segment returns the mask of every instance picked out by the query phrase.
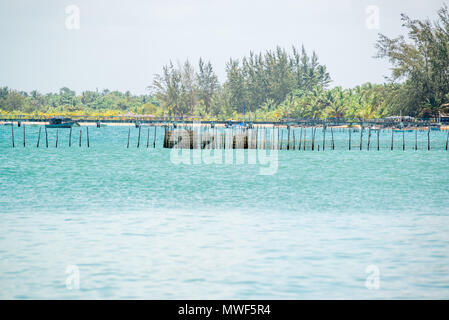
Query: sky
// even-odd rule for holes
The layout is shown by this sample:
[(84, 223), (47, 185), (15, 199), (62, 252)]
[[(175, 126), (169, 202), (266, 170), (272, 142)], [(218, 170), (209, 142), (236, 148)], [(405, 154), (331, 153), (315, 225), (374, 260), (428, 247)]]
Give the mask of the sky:
[(136, 94), (148, 93), (147, 89), (153, 78), (170, 60), (184, 62), (187, 58), (196, 65), (200, 56), (211, 61), (221, 82), (225, 80), (225, 63), (231, 58), (241, 58), (251, 51), (259, 52), (274, 48), (278, 45), (288, 49), (293, 45), (299, 47), (303, 44), (308, 52), (316, 51), (320, 62), (326, 65), (333, 81), (331, 86), (351, 87), (367, 82), (382, 83), (390, 73), (389, 61), (374, 58), (376, 51), (374, 46), (380, 32), (392, 38), (405, 33), (405, 29), (401, 27), (400, 14), (405, 13), (411, 17), (436, 19), (436, 12), (445, 1), (437, 0), (260, 0), (255, 1), (235, 0), (71, 0), (0, 0), (0, 86), (26, 91), (37, 90), (43, 93), (56, 92), (62, 87), (66, 86), (77, 92), (107, 88), (111, 90), (130, 91)]

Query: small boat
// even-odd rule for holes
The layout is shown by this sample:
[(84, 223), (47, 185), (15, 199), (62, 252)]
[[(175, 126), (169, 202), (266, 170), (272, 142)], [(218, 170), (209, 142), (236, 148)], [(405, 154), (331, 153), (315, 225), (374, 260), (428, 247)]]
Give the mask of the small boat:
[(412, 132), (415, 130), (409, 129), (394, 129), (394, 132)]
[(230, 120), (225, 123), (225, 128), (231, 128), (237, 125), (237, 121), (233, 120)]
[(49, 124), (44, 127), (49, 128), (70, 128), (74, 126), (79, 126), (79, 124), (71, 119), (67, 118), (52, 118), (49, 120)]
[(99, 121), (96, 122), (96, 127), (98, 128), (108, 126), (104, 123), (102, 123)]
[(4, 122), (3, 125), (8, 126), (9, 125), (13, 125), (13, 122)]
[(227, 127), (244, 128), (251, 128), (252, 126), (252, 124), (244, 122), (237, 122), (231, 121), (233, 122), (228, 122), (228, 126)]
[(431, 127), (430, 130), (433, 131), (440, 131), (440, 127)]

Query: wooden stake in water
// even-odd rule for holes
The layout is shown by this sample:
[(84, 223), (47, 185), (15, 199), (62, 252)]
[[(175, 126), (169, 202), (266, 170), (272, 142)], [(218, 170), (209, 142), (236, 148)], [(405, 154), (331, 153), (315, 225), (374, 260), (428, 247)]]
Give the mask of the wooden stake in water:
[(259, 141), (258, 136), (259, 138), (259, 133), (258, 133), (259, 131), (257, 126), (256, 131), (256, 138), (255, 136), (256, 142), (256, 149), (260, 148), (259, 147)]
[(391, 144), (391, 150), (395, 149), (394, 148), (394, 130), (392, 127), (391, 131), (392, 129)]
[(326, 138), (325, 140), (326, 134), (326, 125), (324, 125), (323, 128), (323, 146), (322, 150), (325, 151), (325, 144)]
[(153, 148), (155, 148), (156, 138), (156, 131), (157, 127), (155, 125), (154, 130), (154, 137), (153, 144)]
[(82, 129), (80, 129), (79, 142), (79, 147), (81, 147), (82, 143)]
[(45, 132), (46, 142), (46, 148), (48, 148), (48, 135), (47, 128), (45, 128)]
[(332, 145), (332, 149), (333, 151), (335, 147), (334, 140), (333, 129), (331, 126), (331, 131)]
[(371, 131), (371, 127), (369, 127), (368, 138), (367, 147), (368, 152), (370, 148), (370, 143)]
[(57, 149), (58, 145), (58, 129), (56, 129), (56, 139), (55, 146)]
[(283, 131), (281, 131), (281, 135), (280, 146), (279, 150), (282, 150), (283, 146)]
[(267, 134), (267, 130), (268, 131), (266, 127), (264, 129), (265, 134), (264, 147), (265, 151), (267, 148), (267, 136), (268, 138)]
[(147, 142), (146, 146), (148, 149), (149, 145), (149, 141), (150, 133), (150, 129), (148, 126), (147, 137)]
[(428, 128), (428, 150), (430, 150), (430, 125)]
[(417, 141), (417, 130), (415, 130), (415, 150), (417, 150), (417, 144), (418, 146)]
[(377, 132), (377, 149), (379, 152), (380, 148), (380, 130), (378, 127)]
[(199, 129), (200, 135), (200, 150), (203, 149), (204, 149), (203, 140), (203, 136), (202, 129), (204, 128), (200, 127)]
[(277, 134), (278, 140), (277, 149), (280, 149), (280, 145), (281, 141), (280, 139), (280, 135), (279, 126), (277, 129)]
[[(214, 149), (221, 149), (220, 144), (220, 136), (218, 130), (218, 128), (214, 126), (213, 130), (214, 132)], [(190, 137), (189, 140), (190, 142)]]
[(363, 126), (361, 126), (360, 131), (360, 144), (359, 149), (362, 150), (363, 136)]
[(403, 130), (402, 133), (402, 137), (403, 139), (402, 138), (403, 142), (403, 151), (405, 151), (405, 130)]
[(40, 139), (41, 131), (41, 127), (39, 127), (38, 138), (36, 147), (38, 148), (39, 147)]
[(141, 147), (140, 146), (140, 141), (141, 131), (141, 127), (139, 124), (138, 139), (137, 148)]
[(290, 150), (290, 126), (287, 127), (288, 131), (288, 136), (287, 141), (288, 139), (287, 144), (287, 150)]
[[(222, 149), (226, 149), (226, 131), (225, 129), (221, 135), (221, 142), (220, 140), (221, 147)], [(190, 149), (193, 149), (194, 141), (192, 141), (193, 139), (193, 131), (192, 129), (192, 134), (191, 136), (192, 138), (189, 143), (190, 144)], [(192, 143), (191, 145), (190, 143), (191, 141)]]
[(12, 147), (14, 148), (15, 147), (14, 138), (14, 128), (13, 130), (14, 126), (13, 124), (11, 125), (12, 131)]
[(25, 138), (26, 140), (26, 137), (25, 124), (23, 124), (23, 144), (24, 148), (26, 144)]
[(300, 151), (302, 146), (302, 139), (303, 129), (301, 126), (300, 133), (300, 137), (298, 151)]
[(130, 127), (128, 133), (127, 147), (128, 148), (129, 148), (130, 134)]
[(69, 138), (69, 147), (71, 147), (71, 143), (72, 133), (72, 127), (70, 127)]
[(312, 152), (315, 148), (315, 142), (316, 128), (312, 128)]
[(89, 149), (90, 145), (89, 132), (89, 128), (87, 127), (86, 126), (87, 138), (87, 146)]
[(449, 140), (449, 131), (447, 132), (446, 143), (446, 150), (447, 152), (447, 147)]
[(306, 128), (304, 128), (304, 142), (303, 149), (305, 152), (306, 148)]
[(293, 130), (293, 145), (292, 150), (295, 150), (296, 145), (295, 147), (296, 144), (295, 137), (295, 130)]
[(349, 150), (351, 150), (351, 133), (352, 129), (350, 127), (349, 129), (349, 138), (348, 136), (349, 141), (348, 139)]

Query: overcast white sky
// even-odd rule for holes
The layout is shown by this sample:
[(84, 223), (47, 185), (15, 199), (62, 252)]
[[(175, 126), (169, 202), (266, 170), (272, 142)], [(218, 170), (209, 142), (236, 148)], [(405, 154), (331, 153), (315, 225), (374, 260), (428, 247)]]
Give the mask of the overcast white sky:
[[(170, 59), (183, 61), (187, 58), (196, 63), (200, 56), (211, 60), (221, 81), (225, 79), (225, 63), (230, 57), (239, 58), (248, 54), (250, 50), (257, 52), (274, 48), (277, 44), (287, 48), (304, 44), (308, 51), (316, 51), (322, 63), (326, 64), (333, 80), (333, 86), (338, 85), (349, 87), (366, 82), (384, 82), (383, 76), (390, 74), (388, 62), (374, 59), (374, 46), (379, 32), (393, 37), (403, 33), (400, 20), (400, 13), (405, 13), (415, 18), (436, 18), (436, 11), (445, 2), (440, 0), (261, 0), (255, 1), (233, 0), (166, 0), (152, 1), (126, 0), (121, 1), (105, 0), (0, 0), (0, 85), (27, 91), (35, 89), (45, 93), (67, 86), (77, 91), (107, 88), (113, 90), (129, 90), (134, 93), (145, 93), (154, 76)], [(80, 28), (75, 30), (66, 29), (66, 5), (77, 5), (80, 10)], [(366, 22), (367, 18), (366, 7), (374, 5), (379, 7), (379, 29), (368, 29)]]

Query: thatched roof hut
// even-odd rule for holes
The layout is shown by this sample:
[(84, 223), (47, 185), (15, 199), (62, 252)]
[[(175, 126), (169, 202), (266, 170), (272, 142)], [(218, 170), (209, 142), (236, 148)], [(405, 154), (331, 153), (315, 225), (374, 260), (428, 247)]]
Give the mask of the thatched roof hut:
[(449, 103), (445, 103), (447, 104), (442, 104), (440, 110), (439, 114), (440, 122), (444, 122), (444, 123), (448, 122), (449, 124)]

